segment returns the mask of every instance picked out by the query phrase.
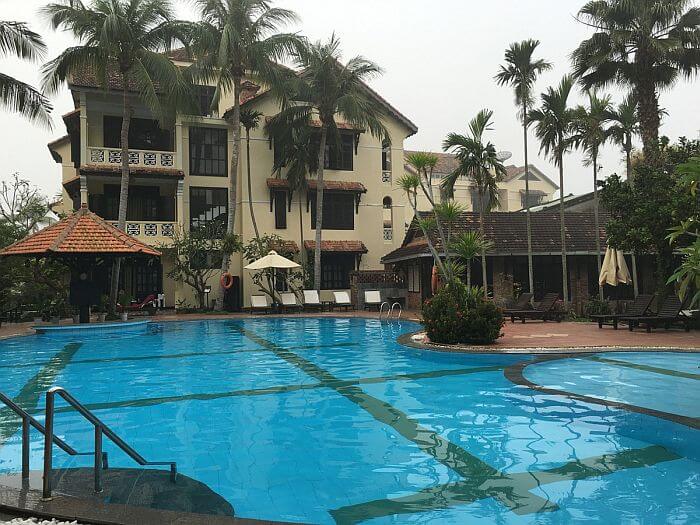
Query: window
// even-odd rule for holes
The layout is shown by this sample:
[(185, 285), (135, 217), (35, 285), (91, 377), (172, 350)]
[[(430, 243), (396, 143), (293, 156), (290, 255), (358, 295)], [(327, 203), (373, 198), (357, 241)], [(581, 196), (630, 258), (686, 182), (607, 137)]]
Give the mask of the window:
[(354, 141), (354, 135), (350, 133), (340, 133), (338, 140), (329, 137), (326, 145), (325, 156), (325, 163), (324, 167), (327, 169), (336, 170), (353, 171)]
[[(529, 194), (529, 206), (532, 207), (541, 204), (543, 200), (544, 194), (530, 191)], [(528, 203), (526, 198), (526, 194), (523, 190), (521, 193), (521, 202), (522, 208), (528, 207)]]
[(275, 225), (276, 229), (287, 229), (287, 192), (285, 191), (275, 190), (273, 194), (274, 203)]
[(386, 210), (391, 210), (392, 206), (392, 201), (391, 197), (387, 196), (383, 198), (383, 208)]
[(197, 85), (195, 89), (198, 111), (198, 115), (203, 116), (211, 116), (218, 112), (214, 109), (211, 108), (212, 103), (215, 93), (215, 86)]
[(407, 268), (407, 284), (409, 292), (420, 292), (420, 265), (412, 265)]
[[(355, 203), (355, 195), (351, 193), (331, 192), (324, 192), (323, 207), (323, 221), (322, 228), (328, 230), (354, 230)], [(315, 230), (316, 224), (316, 196), (314, 192), (311, 199), (311, 228)]]
[(323, 253), (321, 259), (321, 289), (345, 289), (350, 288), (350, 272), (354, 271), (355, 267), (355, 254), (338, 253)]
[(216, 268), (220, 268), (222, 264), (223, 258), (221, 252), (201, 251), (196, 251), (190, 259), (190, 265), (193, 270), (200, 270)]
[[(159, 128), (158, 121), (138, 118), (131, 118), (129, 129), (129, 148), (139, 150), (173, 151), (170, 131)], [(103, 118), (103, 139), (104, 147), (111, 148), (121, 148), (121, 135), (122, 117), (105, 115)]]
[(216, 128), (191, 127), (189, 131), (190, 157), (190, 175), (209, 176), (227, 176), (227, 129)]
[(226, 188), (214, 188), (190, 187), (190, 226), (192, 230), (211, 225), (217, 235), (222, 235), (225, 230), (227, 221), (228, 205), (228, 192)]
[[(142, 186), (130, 185), (127, 210), (127, 220), (134, 221), (170, 221), (175, 220), (175, 201), (173, 196), (161, 196), (159, 187), (152, 186)], [(105, 184), (103, 194), (90, 194), (90, 208), (103, 218), (107, 220), (117, 220), (120, 195), (120, 186), (115, 184)]]
[(382, 171), (391, 171), (391, 148), (390, 144), (386, 141), (384, 141), (382, 147)]

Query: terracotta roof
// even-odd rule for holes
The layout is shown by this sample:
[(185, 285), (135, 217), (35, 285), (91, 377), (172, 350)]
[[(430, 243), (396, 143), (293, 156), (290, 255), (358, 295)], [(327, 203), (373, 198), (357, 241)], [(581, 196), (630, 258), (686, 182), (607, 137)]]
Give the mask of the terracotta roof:
[[(367, 248), (361, 241), (345, 240), (340, 241), (322, 240), (321, 243), (321, 252), (335, 252), (358, 253), (367, 253)], [(315, 241), (306, 240), (308, 241), (304, 241), (304, 248), (310, 251), (315, 249)]]
[[(164, 176), (170, 177), (183, 178), (184, 174), (183, 170), (164, 168), (148, 167), (130, 166), (130, 175), (137, 175)], [(79, 170), (81, 174), (116, 175), (121, 175), (121, 165), (105, 165), (87, 164), (82, 166), (81, 166)]]
[(287, 240), (282, 240), (280, 241), (271, 243), (271, 248), (281, 254), (290, 254), (299, 252), (299, 247), (295, 241)]
[[(122, 91), (122, 76), (115, 64), (114, 65), (106, 69), (106, 78), (104, 83), (98, 76), (97, 72), (91, 66), (85, 66), (73, 73), (70, 78), (69, 82), (69, 86), (92, 87), (90, 88), (105, 89), (105, 83), (108, 90), (115, 90)], [(138, 91), (136, 84), (132, 79), (129, 83), (129, 91)], [(161, 93), (163, 89), (154, 81), (156, 92)]]
[(184, 47), (173, 49), (165, 53), (167, 57), (173, 60), (182, 62), (186, 61), (190, 62), (194, 60), (192, 58)]
[[(365, 130), (356, 127), (350, 124), (343, 122), (336, 122), (337, 129), (347, 130), (351, 130), (360, 132), (364, 132)], [(318, 120), (310, 120), (310, 126), (316, 128), (320, 128), (322, 123)], [(268, 123), (272, 121), (274, 117), (268, 115), (265, 119), (266, 123)], [(231, 107), (227, 112), (227, 113), (231, 111)]]
[[(521, 212), (495, 212), (485, 215), (484, 229), (486, 238), (496, 244), (489, 254), (500, 255), (527, 254), (526, 214)], [(571, 254), (583, 254), (596, 253), (594, 218), (593, 213), (580, 213), (566, 212), (565, 217), (565, 230), (567, 251)], [(531, 214), (533, 250), (535, 254), (557, 254), (561, 252), (560, 219), (558, 212), (540, 212)], [(384, 256), (381, 260), (386, 263), (430, 254), (426, 240), (414, 221), (409, 228), (402, 247)], [(463, 212), (452, 228), (455, 236), (462, 232), (479, 230), (479, 213)], [(606, 237), (604, 227), (608, 215), (601, 214), (600, 242), (603, 250), (606, 245)], [(442, 253), (442, 248), (437, 237), (431, 235), (438, 250)]]
[[(352, 181), (342, 181), (324, 180), (324, 190), (331, 191), (344, 191), (358, 193), (366, 193), (367, 191), (366, 187), (361, 183)], [(289, 189), (289, 182), (287, 179), (277, 178), (267, 178), (267, 184), (268, 188), (277, 189)], [(307, 181), (307, 187), (312, 190), (316, 190), (318, 185), (317, 181), (312, 179), (312, 180)]]
[(98, 254), (115, 255), (144, 255), (161, 256), (160, 252), (138, 241), (134, 238), (105, 221), (85, 207), (81, 209), (64, 219), (35, 233), (30, 235), (0, 251), (0, 256), (19, 255), (33, 255), (37, 256), (58, 255)]

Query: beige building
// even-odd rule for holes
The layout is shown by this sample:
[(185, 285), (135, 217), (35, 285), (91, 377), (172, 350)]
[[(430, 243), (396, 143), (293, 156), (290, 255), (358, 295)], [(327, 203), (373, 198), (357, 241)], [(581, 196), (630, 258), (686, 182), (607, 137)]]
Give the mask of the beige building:
[[(499, 184), (499, 206), (496, 211), (517, 211), (526, 207), (525, 192), (526, 177), (529, 177), (530, 206), (536, 206), (553, 199), (554, 194), (558, 189), (558, 185), (554, 182), (535, 166), (531, 164), (526, 176), (524, 166), (519, 166), (510, 165), (506, 166), (507, 174), (503, 181)], [(469, 179), (463, 178), (456, 182), (454, 190), (454, 200), (464, 206), (466, 211), (478, 211), (479, 202), (478, 195), (473, 184)], [(434, 177), (433, 195), (439, 200), (441, 194), (440, 185), (442, 178), (451, 173), (457, 168), (457, 161), (454, 155), (446, 153), (434, 153), (440, 159), (433, 173)], [(426, 211), (430, 209), (429, 203), (423, 194), (418, 192), (418, 211)], [(416, 173), (410, 165), (406, 164), (405, 170)], [(409, 224), (413, 213), (412, 212), (406, 217)], [(406, 156), (416, 152), (406, 150)]]
[[(217, 112), (208, 110), (214, 87), (199, 86), (200, 115), (178, 115), (172, 127), (161, 129), (151, 113), (134, 97), (130, 136), (131, 177), (126, 231), (145, 243), (158, 246), (167, 245), (177, 227), (187, 229), (212, 221), (226, 222), (228, 195), (228, 174), (234, 134), (225, 114), (233, 104), (230, 96), (223, 96)], [(368, 133), (340, 123), (341, 149), (324, 172), (325, 181), (322, 274), (322, 287), (327, 298), (332, 290), (349, 288), (349, 272), (356, 269), (382, 269), (381, 257), (402, 245), (407, 217), (404, 194), (395, 183), (403, 173), (403, 140), (418, 130), (412, 122), (368, 87), (368, 92), (384, 106), (392, 146), (388, 147)], [(119, 203), (121, 99), (119, 78), (111, 77), (107, 92), (88, 71), (73, 77), (69, 83), (76, 109), (64, 116), (67, 134), (49, 144), (51, 155), (61, 166), (64, 203), (76, 210), (83, 203), (105, 219), (116, 221)], [(252, 201), (260, 232), (278, 235), (298, 251), (313, 249), (315, 210), (315, 183), (311, 179), (309, 192), (290, 194), (283, 174), (273, 174), (274, 145), (261, 126), (250, 132), (252, 191), (247, 193), (245, 142), (243, 137), (237, 188), (236, 231), (245, 243), (254, 237), (248, 202)], [(164, 293), (166, 307), (195, 302), (192, 289), (166, 278), (173, 262), (165, 255), (159, 264), (126, 266), (122, 286), (136, 298), (155, 292)], [(262, 112), (261, 124), (280, 111), (277, 101), (251, 82), (246, 82), (242, 106)], [(248, 306), (250, 295), (257, 292), (243, 266), (248, 263), (237, 253), (232, 260), (231, 274), (241, 277), (239, 295)], [(219, 272), (214, 272), (210, 300), (220, 299)], [(188, 66), (187, 58), (176, 52), (171, 57), (178, 65)]]

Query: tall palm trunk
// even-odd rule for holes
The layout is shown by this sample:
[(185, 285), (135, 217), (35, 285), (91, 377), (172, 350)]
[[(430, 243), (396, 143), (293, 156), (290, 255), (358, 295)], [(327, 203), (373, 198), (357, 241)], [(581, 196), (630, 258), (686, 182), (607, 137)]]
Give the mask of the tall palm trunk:
[[(126, 225), (128, 205), (128, 198), (130, 177), (129, 160), (129, 132), (131, 113), (131, 106), (129, 98), (128, 85), (128, 78), (126, 73), (122, 71), (122, 95), (123, 99), (122, 112), (122, 121), (120, 141), (121, 141), (121, 169), (120, 196), (118, 214), (118, 228), (126, 232)], [(118, 293), (121, 264), (121, 258), (116, 258), (112, 267), (112, 271), (110, 293), (110, 299), (113, 311), (117, 307)]]
[(468, 260), (466, 266), (466, 273), (467, 287), (471, 287), (471, 260)]
[[(563, 156), (560, 152), (559, 157), (559, 169), (560, 191), (560, 224), (561, 246), (562, 272), (562, 284), (564, 305), (568, 304), (569, 300), (568, 279), (567, 256), (565, 224), (564, 193), (564, 181)], [(560, 145), (562, 140), (560, 136)]]
[[(486, 265), (486, 258), (485, 247), (482, 247), (481, 254), (482, 276), (482, 283), (485, 295), (488, 296), (487, 270)], [(484, 218), (485, 198), (482, 192), (481, 198), (481, 202), (479, 218), (479, 227), (481, 239), (485, 239), (484, 228)]]
[[(235, 217), (237, 197), (237, 180), (240, 150), (241, 133), (240, 130), (240, 96), (242, 79), (235, 76), (233, 94), (234, 102), (232, 118), (233, 136), (233, 143), (231, 159), (229, 170), (229, 191), (227, 225), (227, 234), (235, 234)], [(230, 265), (231, 253), (225, 253), (222, 259), (222, 273), (228, 272)]]
[(304, 247), (304, 229), (303, 214), (302, 201), (301, 188), (299, 188), (298, 193), (299, 200), (298, 201), (299, 217), (300, 239), (300, 258), (302, 266), (306, 271), (305, 265), (306, 261), (306, 253)]
[(653, 165), (658, 165), (660, 160), (659, 156), (658, 133), (660, 122), (658, 103), (658, 95), (652, 83), (639, 82), (636, 87), (636, 95), (638, 102), (638, 112), (640, 127), (640, 133), (642, 140), (644, 157), (645, 161)]
[[(634, 178), (631, 161), (632, 141), (632, 137), (631, 133), (626, 135), (625, 140), (625, 146), (627, 177), (628, 182), (633, 189), (634, 186)], [(638, 279), (636, 253), (633, 251), (631, 256), (632, 260), (632, 268), (633, 290), (635, 299), (639, 294)]]
[(322, 120), (321, 129), (320, 146), (318, 156), (317, 186), (316, 199), (316, 221), (314, 261), (314, 287), (320, 294), (321, 284), (321, 245), (322, 235), (323, 213), (324, 180), (325, 150), (327, 139), (328, 128), (326, 122)]
[(250, 133), (248, 128), (246, 128), (246, 150), (247, 172), (247, 183), (248, 195), (249, 207), (251, 218), (252, 223), (256, 239), (260, 238), (256, 220), (254, 209), (252, 194), (251, 169), (250, 160)]
[[(597, 275), (600, 276), (602, 264), (601, 253), (599, 220), (599, 206), (597, 182), (598, 176), (598, 167), (597, 160), (598, 152), (594, 151), (592, 155), (593, 167), (594, 189), (594, 219), (595, 237), (596, 251)], [(599, 299), (603, 300), (603, 288), (599, 283)]]
[(528, 267), (529, 289), (530, 293), (535, 293), (534, 286), (533, 251), (532, 250), (532, 239), (531, 218), (529, 192), (529, 179), (528, 148), (527, 125), (527, 104), (523, 103), (523, 129), (524, 151), (525, 173), (525, 188), (526, 210), (526, 226)]

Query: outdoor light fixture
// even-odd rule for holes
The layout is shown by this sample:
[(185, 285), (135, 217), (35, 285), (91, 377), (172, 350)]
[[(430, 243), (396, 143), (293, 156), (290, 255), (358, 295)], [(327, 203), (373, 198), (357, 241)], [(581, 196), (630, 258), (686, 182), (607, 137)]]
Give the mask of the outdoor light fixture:
[(204, 292), (206, 295), (206, 302), (207, 310), (209, 307), (209, 295), (211, 291), (211, 286), (207, 286), (204, 288)]

